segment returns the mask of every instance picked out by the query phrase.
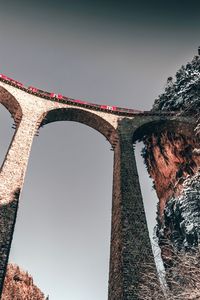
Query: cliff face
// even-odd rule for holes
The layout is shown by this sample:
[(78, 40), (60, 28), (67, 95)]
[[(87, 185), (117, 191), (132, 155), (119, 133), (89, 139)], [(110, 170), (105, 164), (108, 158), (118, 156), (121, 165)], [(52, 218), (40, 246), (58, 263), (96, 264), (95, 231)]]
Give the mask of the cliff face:
[(200, 143), (199, 139), (200, 133), (200, 59), (197, 55), (191, 62), (181, 68), (176, 74), (175, 82), (170, 76), (168, 79), (166, 88), (164, 93), (155, 100), (152, 111), (175, 111), (180, 115), (191, 116), (196, 119), (196, 123), (193, 129), (188, 130), (187, 125), (183, 123), (181, 132), (175, 128), (171, 130), (167, 128), (149, 136), (144, 138), (145, 147), (142, 153), (149, 173), (153, 180), (156, 191), (159, 199), (158, 210), (158, 217), (157, 234), (163, 258), (165, 265), (168, 265), (169, 251), (165, 245), (169, 242), (175, 250), (188, 250), (199, 245), (200, 237)]
[(181, 192), (183, 188), (183, 183), (186, 178), (195, 174), (200, 166), (200, 156), (195, 153), (195, 149), (200, 146), (198, 139), (191, 135), (191, 136), (180, 134), (182, 133), (171, 132), (166, 129), (166, 130), (152, 135), (145, 140), (145, 149), (143, 152), (143, 156), (148, 169), (150, 175), (154, 182), (154, 186), (156, 190), (159, 200), (158, 211), (158, 215), (159, 221), (162, 221), (165, 207), (168, 200), (173, 196), (178, 196)]
[(19, 267), (15, 265), (9, 264), (7, 268), (7, 271), (4, 283), (3, 293), (1, 299), (4, 300), (43, 300), (47, 299), (41, 291), (34, 285), (32, 277), (26, 272), (22, 271)]

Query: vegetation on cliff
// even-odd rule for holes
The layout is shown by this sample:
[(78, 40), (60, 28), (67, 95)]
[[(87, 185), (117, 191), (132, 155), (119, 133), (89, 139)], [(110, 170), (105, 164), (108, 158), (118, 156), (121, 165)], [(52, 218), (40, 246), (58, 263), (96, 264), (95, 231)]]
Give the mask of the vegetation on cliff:
[[(143, 280), (140, 285), (138, 299), (143, 300), (195, 300), (200, 299), (200, 249), (199, 247), (194, 250), (194, 248), (192, 252), (176, 251), (173, 252), (173, 265), (162, 274), (160, 273), (161, 277), (166, 276), (168, 279), (167, 284), (161, 285), (158, 282), (152, 267), (152, 272), (150, 271), (144, 274), (143, 275)], [(171, 246), (169, 250), (171, 251)], [(150, 267), (148, 265), (148, 270)]]
[(200, 112), (200, 98), (199, 100), (200, 92), (200, 56), (195, 56), (192, 61), (186, 64), (186, 66), (182, 66), (177, 72), (175, 76), (175, 80), (171, 77), (168, 78), (166, 87), (165, 92), (158, 97), (155, 101), (152, 110), (155, 111), (159, 110), (172, 111), (177, 111), (185, 114), (187, 113), (191, 113), (195, 115)]
[(5, 278), (3, 292), (1, 300), (46, 300), (49, 298), (45, 298), (44, 294), (35, 286), (33, 282), (33, 278), (26, 272), (22, 271), (18, 266), (12, 264), (8, 264), (7, 269), (6, 277)]

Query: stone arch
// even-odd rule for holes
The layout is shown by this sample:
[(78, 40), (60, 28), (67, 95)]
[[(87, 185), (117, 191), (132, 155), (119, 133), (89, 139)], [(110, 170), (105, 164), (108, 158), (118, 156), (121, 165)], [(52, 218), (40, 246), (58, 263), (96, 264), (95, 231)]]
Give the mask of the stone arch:
[(82, 109), (72, 108), (61, 108), (57, 109), (54, 109), (49, 111), (44, 115), (42, 117), (39, 128), (49, 123), (55, 122), (58, 121), (72, 121), (81, 123), (86, 125), (96, 130), (106, 137), (106, 138), (111, 144), (111, 145), (115, 142), (118, 137), (118, 135), (116, 130), (109, 122), (105, 120), (101, 117), (96, 114)]
[[(96, 115), (96, 119), (94, 114), (87, 111), (76, 109), (67, 108), (65, 109), (58, 109), (52, 110), (50, 111), (46, 114), (41, 115), (39, 119), (41, 121), (40, 126), (40, 127), (48, 124), (51, 123), (59, 121), (74, 121), (80, 123), (78, 127), (84, 127), (85, 131), (90, 129), (85, 126), (81, 126), (81, 124), (87, 125), (96, 130), (105, 136), (108, 137), (110, 132), (114, 132), (115, 130), (109, 123), (102, 118)], [(99, 181), (99, 185), (101, 189), (103, 185), (101, 181)], [(32, 156), (34, 156), (34, 153), (31, 153)], [(87, 184), (90, 184), (89, 180)], [(59, 204), (55, 206), (59, 207)], [(102, 141), (104, 138), (101, 137)], [(78, 149), (79, 151), (82, 149)], [(111, 164), (111, 168), (112, 170), (112, 166)], [(65, 125), (67, 125), (66, 122)], [(48, 197), (47, 200), (48, 202)], [(21, 206), (20, 209), (22, 208)]]
[(15, 122), (18, 125), (21, 120), (22, 116), (22, 109), (19, 103), (13, 95), (4, 88), (0, 86), (0, 103), (9, 111)]

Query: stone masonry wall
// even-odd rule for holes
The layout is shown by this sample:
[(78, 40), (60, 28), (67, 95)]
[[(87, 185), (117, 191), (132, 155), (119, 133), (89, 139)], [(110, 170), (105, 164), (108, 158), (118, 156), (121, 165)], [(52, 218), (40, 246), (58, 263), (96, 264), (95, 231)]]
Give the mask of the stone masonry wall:
[[(132, 125), (129, 120), (124, 120), (120, 122), (119, 129), (119, 143), (115, 150), (113, 193), (112, 235), (111, 244), (111, 258), (110, 271), (109, 294), (109, 300), (136, 300), (140, 299), (138, 295), (139, 293), (139, 287), (143, 279), (143, 275), (148, 271), (148, 265), (155, 265), (151, 247), (144, 210), (134, 153), (132, 138), (133, 130)], [(154, 272), (156, 278), (157, 273), (156, 268), (150, 272)]]

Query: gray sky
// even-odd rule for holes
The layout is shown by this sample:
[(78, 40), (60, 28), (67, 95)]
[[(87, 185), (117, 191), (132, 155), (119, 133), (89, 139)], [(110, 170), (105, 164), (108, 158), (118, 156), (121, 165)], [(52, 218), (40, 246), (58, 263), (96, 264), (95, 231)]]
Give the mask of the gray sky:
[[(167, 77), (175, 74), (176, 70), (196, 54), (199, 43), (200, 30), (199, 5), (198, 1), (101, 1), (97, 2), (91, 1), (35, 1), (31, 3), (27, 1), (1, 1), (0, 17), (1, 59), (1, 72), (28, 85), (32, 85), (50, 91), (59, 92), (70, 97), (84, 99), (92, 102), (115, 105), (139, 109), (150, 109), (155, 98), (163, 91)], [(17, 263), (32, 274), (38, 286), (53, 300), (106, 300), (107, 294), (112, 182), (113, 154), (108, 143), (102, 135), (87, 126), (71, 122), (59, 122), (48, 125), (40, 130), (40, 135), (34, 141), (24, 188), (21, 199), (12, 249), (11, 260)], [(11, 128), (12, 121), (7, 111), (1, 107), (0, 148), (2, 160), (14, 132)], [(151, 186), (142, 164), (142, 160), (138, 158), (139, 168), (145, 201), (148, 206), (148, 218), (152, 225), (155, 212), (155, 203), (154, 196), (150, 196)]]

